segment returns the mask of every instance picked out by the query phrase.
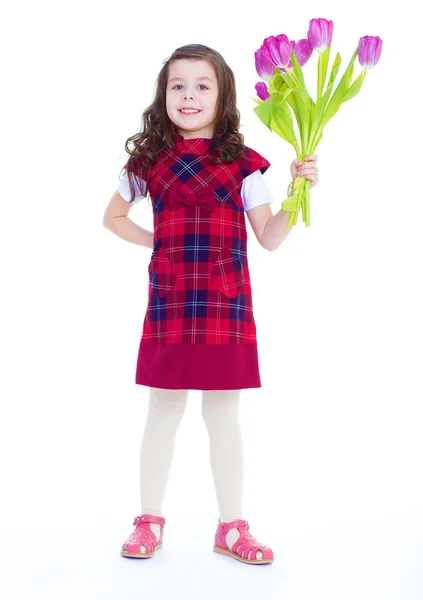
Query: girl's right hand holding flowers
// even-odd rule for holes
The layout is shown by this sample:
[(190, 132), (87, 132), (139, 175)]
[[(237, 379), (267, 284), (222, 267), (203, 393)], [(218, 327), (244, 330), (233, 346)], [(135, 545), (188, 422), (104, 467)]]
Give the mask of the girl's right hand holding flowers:
[(290, 169), (293, 181), (296, 177), (301, 176), (305, 178), (310, 180), (310, 189), (317, 185), (318, 181), (318, 168), (316, 163), (318, 158), (316, 154), (312, 154), (305, 157), (305, 161), (304, 163), (299, 159), (295, 159), (291, 164)]

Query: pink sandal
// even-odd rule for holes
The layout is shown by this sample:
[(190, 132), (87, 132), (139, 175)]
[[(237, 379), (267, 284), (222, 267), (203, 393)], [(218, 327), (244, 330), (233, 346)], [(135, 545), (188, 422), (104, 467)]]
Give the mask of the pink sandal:
[[(136, 525), (136, 529), (124, 543), (121, 550), (121, 555), (126, 557), (147, 558), (154, 556), (155, 550), (162, 548), (163, 528), (165, 524), (165, 518), (148, 514), (142, 514), (134, 518), (133, 525)], [(161, 531), (158, 541), (156, 536), (150, 528), (149, 523), (157, 523), (161, 525)], [(145, 546), (146, 552), (142, 553), (141, 550), (141, 546)]]
[[(269, 548), (259, 543), (249, 532), (249, 525), (247, 521), (243, 520), (238, 520), (223, 523), (219, 520), (215, 536), (215, 544), (212, 551), (229, 556), (246, 563), (255, 564), (264, 564), (273, 562), (274, 558), (273, 551)], [(239, 530), (240, 536), (233, 545), (231, 550), (227, 545), (225, 538), (228, 531), (235, 527)], [(262, 559), (257, 559), (257, 552), (262, 551)], [(251, 550), (251, 559), (249, 556)]]

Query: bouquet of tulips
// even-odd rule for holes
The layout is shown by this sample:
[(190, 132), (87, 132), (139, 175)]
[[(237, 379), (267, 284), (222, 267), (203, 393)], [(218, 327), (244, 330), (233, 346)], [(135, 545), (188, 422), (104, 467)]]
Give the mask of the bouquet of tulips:
[[(266, 38), (260, 48), (255, 53), (255, 62), (257, 73), (263, 81), (258, 82), (255, 87), (259, 99), (253, 98), (258, 105), (253, 109), (262, 122), (294, 147), (297, 158), (304, 162), (305, 157), (314, 152), (322, 137), (324, 127), (337, 112), (342, 104), (359, 93), (368, 70), (377, 64), (382, 50), (382, 40), (377, 36), (362, 36), (348, 65), (335, 90), (334, 83), (342, 60), (338, 52), (335, 57), (326, 88), (325, 83), (327, 74), (333, 31), (333, 22), (322, 18), (310, 19), (307, 39), (301, 39), (297, 42), (290, 41), (284, 33)], [(296, 224), (300, 208), (306, 226), (310, 226), (310, 180), (300, 176), (289, 183), (287, 195), (294, 194), (282, 202), (281, 209), (290, 212), (288, 227)], [(309, 59), (314, 49), (318, 52), (318, 69), (316, 102), (311, 98), (306, 86), (302, 69)], [(354, 64), (357, 55), (363, 69), (353, 82)], [(295, 136), (291, 109), (295, 117), (300, 136), (300, 144)]]

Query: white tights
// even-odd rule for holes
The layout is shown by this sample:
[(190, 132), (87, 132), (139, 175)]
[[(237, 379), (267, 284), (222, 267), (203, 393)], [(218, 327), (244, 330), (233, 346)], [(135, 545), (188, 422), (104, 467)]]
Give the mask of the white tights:
[[(239, 420), (239, 405), (241, 390), (202, 390), (202, 413), (209, 435), (211, 465), (221, 522), (228, 522), (242, 518), (242, 509), (244, 478), (244, 458), (243, 443)], [(149, 407), (141, 447), (140, 468), (141, 512), (162, 517), (162, 505), (168, 480), (175, 444), (176, 434), (185, 411), (189, 390), (173, 390), (151, 387)], [(232, 527), (225, 535), (227, 545), (230, 549), (240, 536), (238, 529)], [(157, 539), (160, 534), (160, 524), (149, 524)], [(257, 551), (257, 559), (262, 559), (262, 551)], [(145, 547), (141, 546), (141, 552), (146, 552)]]
[[(244, 460), (243, 443), (239, 420), (239, 406), (241, 390), (203, 390), (202, 395), (202, 413), (209, 436), (211, 466), (221, 521), (226, 522), (242, 519), (242, 509), (244, 478)], [(151, 387), (149, 405), (141, 447), (140, 470), (141, 512), (162, 516), (162, 506), (174, 452), (176, 434), (185, 411), (189, 390), (176, 390)]]
[[(220, 516), (220, 520), (226, 523), (242, 518), (242, 505), (244, 486), (244, 450), (239, 419), (239, 402), (242, 390), (202, 390), (202, 414), (209, 434), (210, 448), (210, 459)], [(150, 400), (141, 447), (141, 512), (162, 517), (162, 505), (171, 466), (177, 430), (185, 412), (189, 390), (172, 390), (150, 387)], [(238, 529), (232, 528), (225, 535), (227, 545), (230, 549), (240, 536)], [(150, 528), (158, 539), (160, 533), (160, 525), (150, 522)], [(263, 555), (260, 549), (257, 553), (257, 559), (261, 560)], [(145, 548), (141, 545), (141, 552), (145, 552)]]

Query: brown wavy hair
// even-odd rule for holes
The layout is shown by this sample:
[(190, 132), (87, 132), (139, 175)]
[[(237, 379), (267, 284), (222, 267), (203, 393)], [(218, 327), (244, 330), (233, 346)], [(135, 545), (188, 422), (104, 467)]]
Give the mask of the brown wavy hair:
[[(236, 106), (237, 99), (234, 73), (224, 60), (220, 53), (209, 47), (199, 44), (192, 44), (177, 48), (170, 57), (165, 60), (156, 80), (154, 100), (144, 111), (142, 116), (141, 131), (126, 140), (125, 149), (130, 156), (124, 168), (128, 174), (128, 179), (131, 192), (131, 201), (135, 198), (137, 185), (133, 174), (148, 182), (151, 166), (156, 162), (156, 156), (162, 149), (174, 147), (176, 127), (167, 115), (166, 106), (166, 93), (169, 65), (179, 59), (191, 59), (206, 60), (214, 67), (218, 84), (218, 92), (216, 116), (212, 124), (213, 130), (213, 136), (219, 140), (219, 144), (212, 156), (212, 164), (231, 163), (245, 152), (244, 135), (238, 132), (240, 124), (240, 113)], [(144, 195), (148, 194), (146, 190), (139, 190)]]

